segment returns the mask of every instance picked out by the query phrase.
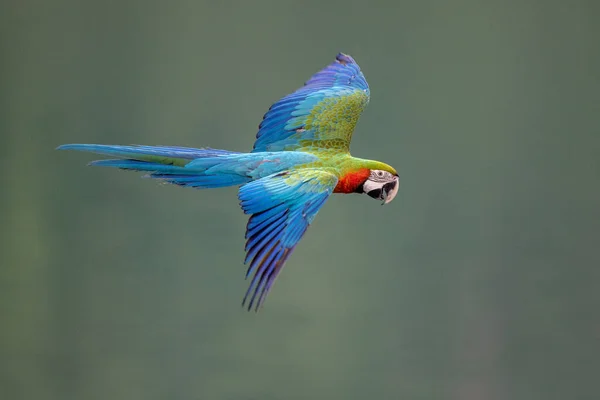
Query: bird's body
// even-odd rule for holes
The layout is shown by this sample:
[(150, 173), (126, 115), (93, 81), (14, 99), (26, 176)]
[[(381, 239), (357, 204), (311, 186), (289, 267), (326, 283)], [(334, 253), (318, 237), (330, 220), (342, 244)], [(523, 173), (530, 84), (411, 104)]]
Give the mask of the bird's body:
[(248, 307), (260, 306), (283, 265), (323, 204), (332, 193), (365, 193), (386, 203), (394, 198), (398, 189), (398, 175), (392, 167), (381, 162), (351, 157), (349, 147), (354, 127), (362, 111), (369, 101), (369, 88), (361, 70), (351, 57), (339, 53), (335, 62), (314, 75), (302, 88), (276, 102), (263, 117), (252, 153), (243, 153), (224, 150), (163, 146), (134, 146), (79, 144), (62, 145), (59, 149), (81, 150), (110, 156), (115, 158), (91, 162), (92, 165), (148, 172), (147, 176), (182, 186), (198, 188), (215, 188), (240, 185), (239, 196), (241, 206), (246, 214), (251, 214), (246, 233), (246, 261), (249, 265), (247, 275), (254, 274), (244, 300), (251, 294)]

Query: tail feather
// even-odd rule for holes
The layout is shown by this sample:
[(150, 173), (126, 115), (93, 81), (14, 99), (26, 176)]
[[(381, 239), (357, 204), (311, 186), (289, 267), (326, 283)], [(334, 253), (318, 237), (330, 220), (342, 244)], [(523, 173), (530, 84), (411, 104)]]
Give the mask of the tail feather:
[(223, 150), (207, 148), (202, 149), (182, 147), (162, 146), (128, 145), (130, 146), (118, 145), (82, 144), (68, 144), (57, 147), (58, 150), (72, 150), (89, 152), (122, 158), (130, 158), (136, 160), (183, 166), (192, 160), (200, 158), (205, 158), (220, 157), (240, 153)]
[[(130, 146), (86, 144), (68, 144), (57, 147), (61, 150), (73, 150), (91, 152), (120, 158), (93, 161), (88, 165), (95, 166), (111, 167), (126, 170), (149, 172), (145, 176), (181, 186), (200, 188), (217, 188), (244, 184), (250, 180), (249, 176), (239, 174), (234, 171), (225, 171), (213, 174), (207, 174), (206, 169), (224, 162), (228, 156), (235, 156), (241, 153), (215, 149), (200, 149), (180, 147), (160, 146), (144, 146), (140, 145)], [(191, 165), (190, 161), (202, 159), (206, 162)]]
[(231, 174), (209, 175), (186, 175), (184, 174), (180, 175), (172, 174), (154, 173), (145, 176), (162, 180), (166, 182), (182, 186), (197, 188), (204, 188), (208, 189), (213, 188), (218, 188), (232, 186), (237, 186), (249, 182), (250, 178), (238, 175)]
[(154, 162), (150, 162), (131, 159), (107, 159), (105, 160), (99, 160), (93, 161), (88, 164), (90, 166), (94, 166), (111, 167), (126, 170), (139, 171), (169, 173), (186, 174), (197, 174), (199, 171), (188, 170), (184, 167), (177, 166), (169, 164), (162, 164)]

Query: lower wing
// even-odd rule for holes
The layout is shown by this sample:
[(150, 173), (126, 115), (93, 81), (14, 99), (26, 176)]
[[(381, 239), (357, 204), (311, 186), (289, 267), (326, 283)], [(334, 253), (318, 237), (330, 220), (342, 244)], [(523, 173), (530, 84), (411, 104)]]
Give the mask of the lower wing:
[(281, 269), (319, 210), (331, 194), (338, 181), (336, 176), (323, 170), (308, 168), (277, 173), (241, 186), (239, 193), (240, 204), (246, 214), (252, 214), (247, 224), (246, 239), (246, 256), (245, 263), (249, 263), (246, 277), (254, 274), (242, 304), (245, 305), (251, 292), (248, 307), (249, 311), (256, 302), (255, 311), (260, 307)]

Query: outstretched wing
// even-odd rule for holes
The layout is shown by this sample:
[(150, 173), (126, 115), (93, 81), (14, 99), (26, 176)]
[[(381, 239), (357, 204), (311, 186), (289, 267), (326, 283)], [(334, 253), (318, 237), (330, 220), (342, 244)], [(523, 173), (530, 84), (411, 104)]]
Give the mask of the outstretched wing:
[(350, 56), (340, 53), (334, 62), (311, 77), (303, 87), (272, 105), (260, 124), (253, 150), (254, 152), (332, 149), (348, 153), (353, 130), (362, 112), (368, 103), (370, 94), (368, 84), (357, 63)]
[(246, 278), (254, 274), (242, 304), (245, 305), (251, 292), (247, 310), (251, 309), (256, 300), (255, 311), (260, 307), (279, 272), (319, 210), (330, 195), (337, 183), (337, 177), (331, 173), (316, 169), (301, 169), (301, 170), (280, 172), (246, 184), (239, 189), (240, 204), (246, 214), (252, 214), (247, 224), (246, 237), (246, 253), (245, 264), (249, 263)]

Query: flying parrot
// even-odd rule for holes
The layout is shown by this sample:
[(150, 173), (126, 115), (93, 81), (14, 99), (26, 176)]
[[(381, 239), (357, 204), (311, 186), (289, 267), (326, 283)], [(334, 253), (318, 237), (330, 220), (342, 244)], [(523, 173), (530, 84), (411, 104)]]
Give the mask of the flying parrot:
[(246, 231), (245, 262), (248, 266), (245, 278), (252, 277), (242, 303), (249, 310), (261, 307), (278, 274), (320, 209), (332, 193), (364, 193), (386, 204), (395, 198), (399, 185), (399, 178), (395, 169), (382, 162), (351, 157), (349, 146), (356, 123), (370, 100), (370, 91), (366, 80), (358, 65), (351, 56), (340, 53), (332, 63), (314, 75), (299, 89), (274, 103), (263, 117), (251, 152), (247, 153), (207, 148), (131, 145), (69, 144), (61, 145), (57, 149), (86, 151), (113, 157), (91, 162), (90, 165), (148, 172), (146, 176), (181, 186), (196, 188), (215, 188), (239, 186), (238, 196), (244, 213), (250, 215)]

